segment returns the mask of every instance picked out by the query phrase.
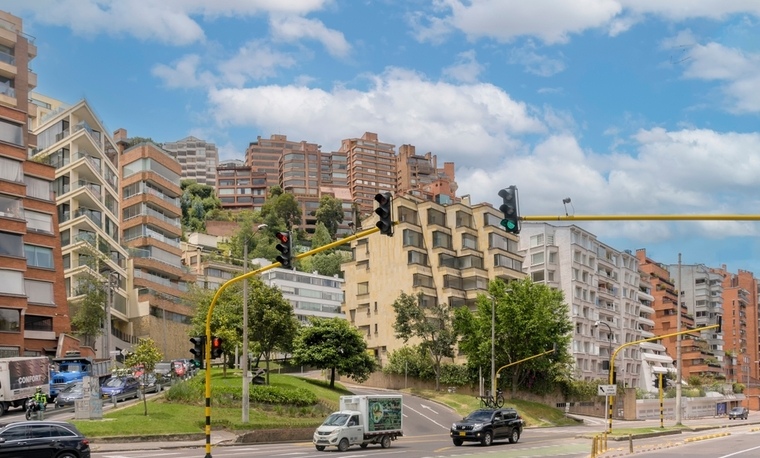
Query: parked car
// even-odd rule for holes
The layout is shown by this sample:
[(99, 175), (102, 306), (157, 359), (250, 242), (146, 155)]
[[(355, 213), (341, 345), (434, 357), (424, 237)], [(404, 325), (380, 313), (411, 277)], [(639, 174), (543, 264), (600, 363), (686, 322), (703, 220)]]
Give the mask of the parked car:
[(461, 421), (453, 424), (450, 431), (450, 436), (455, 446), (460, 446), (466, 441), (476, 441), (485, 446), (491, 445), (494, 440), (508, 439), (510, 443), (517, 443), (522, 433), (524, 423), (522, 419), (514, 408), (503, 408), (501, 409), (480, 409), (471, 413)]
[(748, 419), (749, 409), (745, 407), (735, 407), (730, 411), (728, 415), (730, 420), (737, 419)]
[(49, 458), (69, 457), (90, 458), (91, 454), (89, 446), (89, 440), (73, 425), (65, 422), (55, 421), (23, 421), (8, 424), (0, 428), (0, 458), (30, 457)]
[(55, 408), (59, 408), (74, 405), (76, 400), (83, 398), (84, 394), (82, 380), (70, 383), (60, 390), (58, 395), (55, 400)]
[(144, 376), (139, 377), (138, 382), (139, 380), (140, 390), (146, 393), (160, 392), (162, 390), (170, 383), (169, 379), (162, 375), (153, 373), (149, 373)]
[(180, 378), (184, 378), (187, 374), (187, 368), (182, 360), (176, 360), (172, 362), (172, 370), (175, 376), (176, 377)]
[(125, 376), (123, 377), (113, 377), (108, 379), (100, 388), (101, 396), (105, 398), (116, 396), (120, 399), (125, 399), (130, 397), (139, 398), (139, 381), (135, 378), (131, 376)]
[(154, 369), (154, 373), (161, 376), (168, 378), (172, 377), (172, 362), (160, 362), (156, 364)]

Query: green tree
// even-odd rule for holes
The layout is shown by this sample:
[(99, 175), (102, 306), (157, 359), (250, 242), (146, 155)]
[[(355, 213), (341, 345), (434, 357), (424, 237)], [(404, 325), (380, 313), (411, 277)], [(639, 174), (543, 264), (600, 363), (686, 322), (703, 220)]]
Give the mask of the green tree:
[(84, 346), (94, 347), (96, 338), (104, 333), (102, 324), (105, 319), (105, 312), (104, 305), (107, 299), (106, 285), (102, 279), (88, 271), (85, 271), (76, 276), (77, 284), (77, 295), (82, 295), (82, 298), (76, 301), (69, 301), (69, 308), (72, 314), (71, 325), (73, 334), (82, 339)]
[[(210, 321), (211, 332), (213, 336), (217, 336), (223, 338), (223, 345), (222, 349), (225, 357), (234, 354), (234, 349), (242, 343), (242, 282), (232, 284), (223, 291), (215, 304)], [(191, 286), (185, 297), (186, 304), (195, 307), (196, 311), (192, 318), (189, 336), (206, 336), (206, 324), (209, 307), (216, 291), (212, 291), (195, 286)], [(223, 367), (223, 377), (227, 376), (227, 363)]]
[(318, 223), (322, 223), (327, 229), (331, 239), (334, 239), (339, 225), (343, 222), (344, 218), (343, 202), (341, 200), (329, 195), (325, 195), (320, 198), (319, 206), (315, 213), (316, 219)]
[(314, 233), (311, 238), (311, 248), (313, 249), (321, 247), (327, 245), (333, 241), (331, 235), (328, 230), (324, 223), (318, 221), (315, 227)]
[(419, 346), (408, 346), (404, 346), (391, 352), (388, 359), (388, 363), (382, 367), (383, 372), (387, 374), (393, 374), (409, 376), (423, 380), (434, 380), (435, 376), (434, 363), (428, 352)]
[(293, 342), (299, 332), (299, 325), (294, 313), (292, 305), (282, 296), (282, 292), (278, 287), (265, 285), (261, 280), (250, 281), (253, 287), (249, 287), (249, 336), (258, 347), (265, 360), (267, 372), (266, 381), (269, 385), (269, 372), (271, 355), (276, 351), (288, 353), (292, 350)]
[(440, 388), (440, 369), (443, 358), (454, 358), (454, 347), (457, 341), (457, 333), (453, 324), (453, 314), (447, 303), (440, 302), (435, 298), (426, 297), (422, 293), (415, 295), (409, 295), (402, 292), (393, 304), (396, 317), (394, 324), (395, 335), (406, 343), (411, 339), (416, 338), (421, 340), (420, 347), (429, 353), (434, 363), (436, 390)]
[(367, 352), (367, 347), (363, 337), (356, 328), (352, 327), (347, 320), (339, 318), (332, 319), (312, 317), (309, 325), (302, 328), (294, 343), (293, 359), (296, 364), (313, 366), (317, 368), (330, 370), (330, 387), (334, 389), (335, 377), (336, 373), (350, 377), (360, 383), (366, 381), (375, 368), (375, 361)]
[(519, 386), (534, 390), (550, 390), (553, 383), (569, 383), (571, 376), (572, 359), (567, 350), (571, 340), (572, 325), (569, 318), (569, 311), (562, 292), (541, 283), (534, 283), (528, 278), (512, 281), (508, 285), (499, 279), (490, 282), (488, 290), (491, 297), (479, 295), (477, 299), (477, 310), (473, 313), (466, 306), (455, 310), (455, 327), (462, 337), (458, 349), (468, 357), (468, 363), (473, 369), (490, 367), (491, 344), (492, 308), (495, 301), (495, 360), (497, 368), (513, 363), (549, 350), (556, 344), (556, 352), (545, 358), (536, 358), (508, 368), (502, 372), (510, 382), (513, 396)]
[(207, 214), (213, 210), (221, 208), (221, 202), (216, 195), (213, 187), (208, 185), (198, 183), (192, 180), (181, 180), (180, 184), (183, 193), (180, 199), (180, 203), (182, 212), (182, 224), (186, 231), (191, 232), (205, 232), (205, 222)]
[(142, 391), (144, 407), (144, 415), (148, 416), (147, 401), (145, 394), (145, 387), (147, 380), (148, 374), (153, 373), (155, 369), (156, 364), (162, 360), (163, 356), (152, 339), (148, 338), (144, 338), (139, 340), (138, 344), (134, 348), (133, 352), (126, 358), (125, 365), (128, 367), (142, 367)]
[(274, 186), (270, 191), (270, 197), (263, 206), (261, 211), (261, 215), (268, 226), (276, 230), (284, 225), (286, 230), (292, 230), (293, 227), (301, 224), (301, 217), (302, 213), (301, 208), (293, 194), (284, 192), (278, 186)]

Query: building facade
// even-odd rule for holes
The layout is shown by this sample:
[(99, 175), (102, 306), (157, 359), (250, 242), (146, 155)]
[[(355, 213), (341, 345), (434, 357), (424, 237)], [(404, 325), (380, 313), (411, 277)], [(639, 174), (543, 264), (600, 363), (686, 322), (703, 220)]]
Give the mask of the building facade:
[(722, 332), (724, 340), (726, 359), (726, 378), (732, 382), (739, 382), (754, 388), (760, 386), (758, 382), (758, 366), (760, 358), (758, 347), (758, 325), (759, 321), (758, 300), (758, 282), (753, 273), (745, 270), (740, 270), (735, 274), (729, 273), (724, 265), (719, 269), (712, 270), (723, 276), (723, 309)]
[(38, 151), (37, 137), (32, 130), (31, 121), (38, 116), (37, 105), (30, 102), (30, 91), (36, 86), (37, 75), (30, 70), (31, 62), (38, 54), (33, 39), (24, 33), (21, 19), (0, 11), (0, 357), (48, 355), (55, 356), (70, 348), (58, 348), (58, 336), (70, 330), (70, 318), (65, 289), (55, 196), (52, 192), (52, 183), (55, 178), (55, 169), (49, 165), (27, 159)]
[(396, 155), (392, 144), (380, 142), (376, 133), (366, 132), (359, 138), (343, 139), (339, 151), (346, 154), (347, 162), (347, 182), (353, 201), (362, 220), (367, 216), (372, 214), (375, 202), (374, 198), (377, 193), (386, 192), (395, 193), (397, 181), (396, 162)]
[[(403, 342), (395, 337), (393, 328), (394, 318), (393, 303), (402, 292), (415, 295), (421, 293), (424, 301), (446, 302), (450, 307), (475, 307), (477, 295), (486, 294), (489, 280), (499, 278), (508, 281), (525, 277), (522, 271), (523, 257), (519, 254), (516, 236), (506, 233), (500, 225), (501, 213), (487, 204), (470, 205), (467, 200), (447, 206), (410, 197), (398, 197), (393, 200), (393, 210), (399, 223), (395, 228), (395, 236), (391, 237), (375, 234), (352, 242), (353, 259), (343, 264), (345, 284), (345, 301), (343, 309), (347, 319), (365, 338), (368, 348), (380, 364), (386, 363), (391, 352), (404, 346)], [(368, 227), (375, 223), (365, 220)], [(418, 343), (410, 340), (409, 345)]]
[(430, 200), (444, 205), (456, 201), (457, 184), (454, 180), (454, 162), (445, 162), (443, 168), (437, 168), (437, 157), (428, 151), (425, 155), (417, 155), (413, 145), (400, 145), (398, 154), (396, 170), (397, 178), (396, 193), (401, 195), (408, 194), (424, 200)]
[[(283, 292), (283, 297), (292, 304), (295, 316), (301, 324), (307, 325), (310, 317), (323, 318), (345, 318), (342, 308), (344, 294), (343, 290), (344, 280), (338, 277), (330, 277), (313, 273), (300, 272), (288, 269), (277, 268), (261, 273), (260, 278), (266, 285), (278, 287)], [(260, 265), (267, 265), (270, 261), (259, 259), (253, 261)]]
[(129, 317), (134, 334), (140, 338), (148, 337), (154, 340), (166, 359), (185, 358), (187, 351), (186, 340), (194, 310), (181, 298), (195, 278), (182, 264), (180, 242), (182, 235), (179, 179), (181, 171), (180, 163), (157, 145), (149, 142), (135, 144), (128, 139), (126, 130), (120, 129), (113, 133), (121, 154), (119, 164), (121, 183), (121, 223), (122, 241), (129, 251), (128, 265), (130, 301)]
[(216, 183), (215, 172), (219, 161), (218, 154), (218, 150), (215, 144), (207, 142), (192, 136), (173, 142), (168, 142), (163, 144), (163, 149), (169, 152), (170, 155), (178, 161), (181, 167), (181, 178), (214, 187)]
[(260, 211), (266, 200), (268, 190), (267, 185), (266, 172), (254, 172), (251, 167), (239, 160), (228, 160), (220, 163), (217, 168), (216, 175), (216, 193), (224, 209), (235, 211), (245, 210)]

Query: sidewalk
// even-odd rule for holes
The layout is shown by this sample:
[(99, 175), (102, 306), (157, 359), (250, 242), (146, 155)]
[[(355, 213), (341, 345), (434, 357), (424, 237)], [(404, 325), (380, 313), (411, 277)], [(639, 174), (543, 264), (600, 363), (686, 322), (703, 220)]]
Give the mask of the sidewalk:
[[(172, 440), (171, 436), (167, 436), (167, 440), (138, 441), (140, 440), (132, 441), (125, 437), (125, 442), (120, 442), (100, 441), (94, 438), (90, 442), (90, 447), (93, 452), (120, 452), (142, 450), (151, 450), (170, 449), (194, 447), (203, 448), (206, 444), (205, 438), (194, 440)], [(223, 430), (216, 431), (212, 430), (211, 435), (211, 446), (215, 447), (234, 444), (237, 439), (237, 434)]]

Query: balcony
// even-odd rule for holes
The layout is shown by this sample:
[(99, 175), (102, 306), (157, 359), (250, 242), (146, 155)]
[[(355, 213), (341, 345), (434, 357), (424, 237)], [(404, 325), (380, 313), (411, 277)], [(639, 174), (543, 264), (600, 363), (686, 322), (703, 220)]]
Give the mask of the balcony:
[(0, 75), (9, 79), (15, 79), (17, 76), (17, 69), (16, 64), (15, 57), (7, 53), (0, 51)]

